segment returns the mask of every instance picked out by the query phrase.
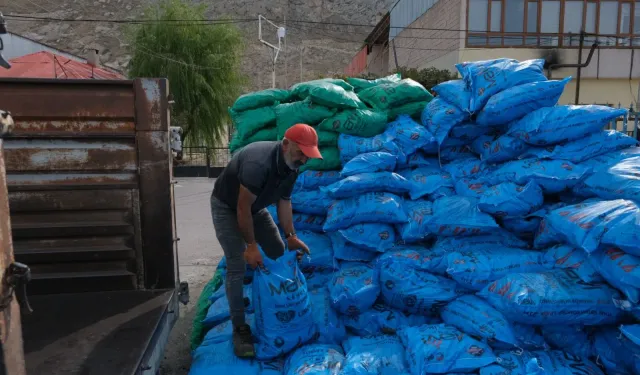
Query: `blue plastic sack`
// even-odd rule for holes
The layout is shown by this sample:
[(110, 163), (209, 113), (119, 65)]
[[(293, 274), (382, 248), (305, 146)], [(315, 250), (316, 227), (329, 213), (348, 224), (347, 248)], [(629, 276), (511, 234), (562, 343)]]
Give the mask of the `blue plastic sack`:
[(482, 135), (472, 142), (472, 147), (473, 151), (480, 155), (481, 160), (486, 163), (495, 164), (517, 159), (521, 155), (526, 152), (530, 146), (520, 139), (507, 135)]
[(293, 211), (304, 214), (322, 216), (326, 216), (327, 211), (333, 200), (325, 192), (318, 190), (314, 190), (310, 191), (296, 191), (292, 193), (291, 200)]
[(597, 283), (602, 283), (604, 281), (599, 272), (591, 264), (586, 253), (582, 250), (566, 245), (557, 245), (545, 251), (542, 257), (543, 264), (549, 269), (568, 269), (572, 270), (584, 281), (588, 283), (596, 282)]
[(468, 236), (489, 233), (499, 228), (499, 226), (491, 216), (480, 211), (478, 207), (478, 201), (473, 198), (458, 196), (439, 198), (433, 204), (433, 215), (424, 217), (425, 224), (424, 225), (430, 233), (440, 236)]
[(404, 262), (391, 262), (382, 267), (380, 271), (380, 283), (384, 302), (392, 307), (408, 313), (427, 315), (436, 315), (442, 307), (452, 300), (465, 293), (459, 290), (455, 281), (426, 272), (411, 266)]
[(460, 110), (464, 112), (469, 112), (471, 92), (465, 81), (460, 79), (461, 80), (452, 80), (440, 83), (431, 89), (438, 95), (438, 97), (456, 106)]
[(526, 351), (519, 353), (513, 351), (497, 353), (498, 357), (497, 363), (480, 369), (480, 375), (604, 375), (602, 371), (593, 363), (587, 359), (578, 357), (565, 352), (555, 350), (553, 351), (540, 351), (532, 352)]
[(417, 200), (415, 201), (405, 201), (405, 210), (409, 217), (409, 221), (410, 222), (398, 225), (398, 231), (402, 240), (406, 243), (411, 243), (420, 242), (430, 236), (430, 232), (428, 230), (427, 221), (424, 220), (425, 217), (431, 217), (433, 214), (433, 206), (431, 202), (426, 200)]
[(400, 197), (391, 193), (368, 193), (358, 196), (337, 201), (330, 207), (327, 216), (323, 229), (328, 232), (347, 228), (357, 224), (366, 222), (385, 223), (393, 224), (407, 222), (408, 218), (403, 206), (404, 200)]
[(445, 144), (454, 145), (464, 145), (471, 144), (476, 139), (484, 135), (493, 134), (498, 133), (500, 129), (504, 128), (504, 126), (493, 127), (485, 126), (480, 126), (474, 122), (464, 122), (452, 128), (447, 139), (445, 140)]
[(486, 168), (486, 164), (474, 156), (474, 157), (457, 160), (451, 162), (443, 166), (442, 169), (448, 173), (449, 173), (453, 180), (456, 181), (462, 178), (475, 178), (482, 174)]
[(637, 140), (622, 133), (614, 130), (603, 130), (571, 142), (560, 145), (552, 145), (545, 148), (538, 148), (529, 150), (522, 155), (524, 157), (536, 157), (542, 159), (550, 159), (567, 160), (573, 163), (580, 163), (586, 160), (599, 155), (627, 148), (638, 144)]
[(396, 237), (394, 227), (388, 224), (380, 223), (361, 223), (345, 229), (340, 230), (339, 233), (349, 242), (357, 246), (370, 251), (382, 252), (393, 247), (396, 241)]
[(385, 132), (379, 135), (369, 138), (340, 134), (338, 140), (338, 147), (340, 154), (340, 159), (343, 165), (359, 155), (374, 152), (386, 152), (397, 156), (401, 153), (398, 147), (394, 142), (391, 136)]
[(468, 120), (469, 118), (469, 114), (450, 103), (440, 98), (435, 98), (426, 106), (422, 113), (421, 119), (422, 125), (428, 129), (431, 134), (433, 134), (438, 145), (441, 145), (448, 136), (450, 131), (456, 126)]
[(466, 237), (440, 237), (433, 247), (433, 251), (446, 252), (444, 253), (482, 248), (492, 249), (499, 246), (503, 246), (517, 248), (527, 248), (527, 243), (510, 233), (501, 229), (497, 229), (489, 234)]
[(553, 80), (533, 82), (520, 85), (510, 88), (492, 96), (482, 110), (477, 114), (476, 121), (478, 125), (488, 126), (506, 124), (519, 119), (537, 109), (556, 105), (566, 85), (571, 80), (571, 76), (561, 80)]
[[(225, 288), (221, 287), (221, 293), (216, 293), (217, 298), (213, 302), (209, 308), (206, 316), (201, 322), (206, 326), (212, 326), (224, 321), (230, 317), (230, 311)], [(243, 285), (243, 294), (249, 300), (249, 305), (245, 307), (245, 313), (254, 313), (254, 302), (252, 284)]]
[(497, 217), (522, 216), (536, 210), (542, 206), (544, 197), (541, 188), (532, 181), (523, 186), (508, 182), (503, 183), (493, 186), (489, 186), (480, 181), (461, 179), (456, 184), (456, 192), (461, 195), (478, 199), (478, 208), (482, 211), (493, 215)]
[(593, 337), (581, 326), (559, 325), (557, 326), (542, 326), (541, 328), (544, 339), (553, 348), (561, 350), (575, 356), (587, 359), (593, 355)]
[(578, 195), (591, 197), (596, 196), (603, 199), (626, 199), (640, 202), (640, 162), (640, 157), (630, 157), (610, 166), (611, 167), (597, 171), (575, 186), (573, 190)]
[(630, 158), (640, 157), (640, 147), (632, 147), (596, 156), (587, 160), (580, 164), (580, 165), (588, 168), (592, 173), (607, 169), (613, 165)]
[(483, 193), (479, 200), (478, 207), (481, 211), (500, 217), (511, 216), (519, 216), (528, 214), (536, 210), (542, 206), (544, 198), (541, 188), (534, 182), (529, 182), (523, 186), (508, 182), (492, 186)]
[[(299, 231), (306, 230), (317, 232), (323, 232), (323, 227), (326, 220), (326, 216), (322, 215), (312, 215), (294, 212), (292, 217), (295, 229)], [(279, 224), (277, 213), (277, 209), (275, 205), (271, 205), (267, 207), (267, 209), (276, 224)]]
[[(220, 261), (217, 268), (219, 269), (224, 281), (226, 274), (226, 258), (223, 256)], [(254, 271), (247, 263), (244, 279), (249, 281), (253, 279)], [(218, 298), (222, 296), (223, 290), (225, 288), (220, 288), (215, 294), (214, 292), (210, 298), (210, 300), (213, 302)]]
[(311, 344), (300, 348), (293, 352), (286, 360), (283, 375), (340, 375), (345, 359), (342, 349), (339, 345), (317, 344)]
[(594, 343), (594, 351), (600, 363), (602, 363), (609, 374), (636, 374), (640, 373), (640, 346), (637, 345), (625, 335), (621, 333), (619, 329), (612, 327), (606, 327), (596, 333)]
[(296, 189), (305, 190), (315, 190), (322, 186), (327, 186), (341, 179), (340, 172), (338, 171), (314, 171), (308, 170), (299, 174), (296, 180), (295, 187)]
[(475, 153), (471, 149), (470, 145), (465, 145), (463, 146), (442, 147), (439, 154), (440, 160), (445, 163), (450, 162), (457, 160), (463, 160), (471, 158), (476, 157)]
[(371, 308), (359, 314), (349, 315), (342, 315), (343, 324), (352, 332), (360, 336), (364, 336), (375, 335), (383, 333), (388, 334), (394, 334), (401, 328), (412, 326), (419, 326), (425, 324), (434, 324), (433, 319), (427, 317), (423, 315), (418, 315), (406, 313), (389, 307), (382, 303), (375, 303)]
[(563, 207), (567, 204), (560, 202), (558, 203), (552, 203), (546, 204), (536, 211), (527, 215), (518, 217), (516, 216), (511, 216), (502, 218), (500, 223), (503, 228), (515, 234), (520, 237), (529, 240), (534, 239), (536, 234), (538, 231), (543, 218), (551, 211), (557, 208)]
[(309, 292), (321, 289), (326, 289), (329, 282), (332, 277), (332, 273), (325, 273), (315, 272), (317, 273), (312, 273), (304, 274), (307, 282), (307, 288)]
[(347, 339), (343, 344), (345, 350), (346, 356), (342, 375), (376, 375), (385, 370), (397, 373), (404, 373), (408, 372), (404, 353), (405, 351), (400, 338), (394, 335), (384, 335), (379, 335), (362, 337), (352, 336)]
[(576, 140), (602, 129), (609, 122), (626, 114), (627, 110), (622, 108), (618, 109), (599, 105), (560, 105), (562, 106), (547, 107), (539, 109), (530, 113), (521, 119), (512, 123), (509, 128), (507, 134), (536, 146), (546, 146)]
[(329, 286), (330, 293), (333, 307), (342, 313), (348, 315), (356, 315), (370, 308), (376, 301), (380, 293), (380, 288), (378, 271), (372, 264), (352, 262), (342, 262), (340, 270), (336, 272)]
[(331, 240), (327, 235), (308, 231), (297, 231), (297, 237), (305, 243), (310, 248), (310, 255), (306, 255), (301, 259), (300, 266), (304, 273), (319, 272), (332, 271), (338, 268), (334, 260), (333, 248)]
[(369, 153), (362, 154), (355, 157), (345, 164), (341, 172), (343, 178), (363, 173), (390, 172), (394, 170), (396, 166), (397, 160), (396, 156), (387, 152), (371, 152)]
[(396, 165), (396, 170), (401, 170), (411, 168), (427, 167), (436, 168), (440, 167), (438, 159), (430, 156), (425, 153), (424, 150), (419, 150), (414, 153), (410, 155), (402, 162), (398, 161)]
[(542, 160), (533, 158), (508, 162), (483, 175), (482, 179), (491, 185), (495, 185), (505, 182), (512, 182), (521, 185), (533, 181), (542, 188), (546, 194), (554, 194), (573, 187), (588, 173), (588, 169), (579, 165), (566, 161), (558, 160)]
[(636, 304), (640, 302), (640, 258), (613, 247), (609, 247), (597, 251), (590, 256), (589, 260), (591, 264), (608, 283), (623, 293), (629, 301)]
[(441, 316), (445, 323), (452, 326), (469, 335), (483, 338), (493, 341), (499, 341), (516, 346), (518, 343), (511, 325), (501, 313), (496, 310), (485, 301), (473, 295), (466, 295), (458, 298), (447, 305), (442, 309)]
[(263, 255), (264, 269), (257, 268), (253, 283), (253, 295), (256, 308), (256, 335), (259, 341), (256, 347), (256, 359), (272, 359), (288, 352), (312, 339), (316, 333), (306, 281), (298, 266), (296, 258), (296, 252), (287, 252), (275, 261)]
[(232, 340), (228, 340), (223, 342), (200, 346), (193, 352), (191, 366), (189, 371), (189, 375), (229, 374), (246, 375), (261, 375), (261, 367), (258, 361), (238, 358), (234, 353)]
[(406, 169), (397, 172), (401, 175), (408, 181), (409, 193), (412, 200), (416, 200), (423, 197), (434, 194), (441, 188), (454, 188), (454, 183), (450, 175), (438, 168), (430, 167), (422, 167), (414, 169)]
[(320, 188), (322, 192), (335, 199), (343, 199), (362, 195), (366, 193), (383, 192), (387, 192), (402, 195), (410, 191), (411, 184), (402, 176), (392, 172), (376, 172), (374, 173), (364, 173), (347, 177), (327, 187)]
[(421, 149), (428, 149), (434, 145), (436, 141), (432, 133), (420, 124), (415, 121), (410, 117), (406, 115), (400, 115), (395, 121), (388, 124), (384, 134), (386, 134), (393, 139), (393, 141), (398, 147), (400, 151), (399, 160), (406, 160), (408, 156)]
[(453, 372), (472, 372), (495, 362), (496, 358), (490, 347), (483, 343), (474, 339), (451, 326), (443, 324), (437, 325), (425, 325), (418, 327), (408, 327), (399, 331), (399, 335), (407, 351), (407, 357), (412, 374), (441, 374)]
[(328, 234), (332, 241), (334, 253), (334, 257), (339, 260), (348, 261), (357, 261), (368, 262), (374, 260), (379, 254), (373, 251), (361, 248), (354, 244), (347, 241), (341, 233), (337, 232), (332, 232)]
[[(199, 345), (204, 346), (221, 343), (232, 340), (233, 330), (233, 325), (231, 320), (227, 319), (211, 328), (209, 330), (203, 339), (202, 343)], [(255, 314), (246, 314), (245, 319), (246, 323), (250, 326), (253, 333), (255, 330)]]
[(589, 325), (614, 324), (619, 321), (622, 316), (622, 312), (616, 305), (615, 300), (621, 300), (621, 294), (605, 284), (593, 283), (587, 283), (581, 280), (576, 273), (570, 270), (555, 270), (550, 272), (532, 273), (513, 273), (499, 280), (492, 283), (477, 294), (484, 299), (511, 321), (527, 324), (548, 325)]
[(335, 310), (332, 307), (330, 294), (325, 284), (325, 288), (321, 289), (310, 290), (309, 293), (311, 304), (311, 308), (314, 322), (318, 336), (316, 342), (323, 344), (333, 344), (340, 345), (347, 335), (345, 326)]
[(392, 263), (399, 264), (401, 263), (407, 266), (420, 270), (443, 275), (446, 273), (447, 264), (446, 259), (446, 255), (449, 250), (444, 247), (438, 247), (428, 248), (418, 245), (408, 246), (401, 246), (401, 250), (392, 251), (381, 255), (377, 262), (379, 268), (382, 269), (387, 265)]
[(534, 251), (525, 250), (501, 246), (490, 248), (481, 246), (475, 248), (471, 247), (466, 249), (448, 253), (447, 256), (447, 274), (459, 284), (467, 288), (480, 291), (490, 283), (510, 274), (518, 272), (523, 273), (538, 272), (547, 270), (542, 264), (541, 253)]
[(470, 103), (470, 110), (472, 113), (480, 110), (485, 106), (492, 96), (510, 88), (527, 83), (547, 80), (543, 70), (545, 59), (538, 59), (519, 62), (513, 59), (501, 58), (502, 59), (471, 62), (466, 62), (455, 65), (471, 92)]
[(640, 345), (640, 326), (639, 324), (635, 324), (633, 325), (621, 325), (620, 327), (620, 331), (630, 340), (636, 345)]
[(615, 246), (633, 255), (640, 256), (640, 249), (638, 245), (640, 241), (640, 232), (637, 227), (640, 223), (640, 209), (635, 202), (627, 200), (621, 200), (601, 201), (594, 198), (575, 205), (563, 207), (550, 212), (545, 219), (546, 224), (551, 227), (553, 233), (570, 244), (591, 253), (595, 251), (601, 246)]

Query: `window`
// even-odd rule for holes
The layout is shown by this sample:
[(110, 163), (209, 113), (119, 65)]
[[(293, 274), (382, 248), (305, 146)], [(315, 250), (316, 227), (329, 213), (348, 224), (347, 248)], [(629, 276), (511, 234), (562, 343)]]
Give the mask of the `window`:
[(526, 47), (577, 47), (580, 43), (580, 33), (584, 30), (587, 34), (584, 44), (588, 47), (595, 40), (600, 41), (602, 47), (623, 47), (640, 46), (640, 0), (472, 0), (468, 0), (468, 44), (476, 46), (511, 47), (515, 46)]
[(491, 3), (491, 13), (490, 20), (491, 18), (491, 23), (490, 32), (501, 32), (502, 10), (502, 0), (493, 0)]
[(472, 14), (474, 16), (469, 18), (469, 30), (474, 32), (479, 31), (487, 31), (487, 20), (488, 4), (488, 0), (469, 0), (469, 14)]

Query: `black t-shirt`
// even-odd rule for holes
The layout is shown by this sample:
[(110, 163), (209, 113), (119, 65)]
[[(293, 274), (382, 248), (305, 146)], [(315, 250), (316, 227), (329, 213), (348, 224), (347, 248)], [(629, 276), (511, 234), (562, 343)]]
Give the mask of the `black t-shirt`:
[(273, 142), (264, 141), (251, 143), (235, 154), (217, 179), (212, 193), (215, 197), (235, 210), (237, 206), (240, 183), (255, 195), (256, 199), (251, 208), (252, 213), (256, 213), (262, 209), (282, 199), (290, 200), (292, 192), (298, 173), (287, 166), (282, 155), (281, 141)]

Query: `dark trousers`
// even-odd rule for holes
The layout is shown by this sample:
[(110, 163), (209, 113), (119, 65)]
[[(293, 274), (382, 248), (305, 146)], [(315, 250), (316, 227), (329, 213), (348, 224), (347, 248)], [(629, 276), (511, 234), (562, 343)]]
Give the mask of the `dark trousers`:
[[(226, 260), (227, 268), (225, 284), (232, 322), (235, 327), (245, 324), (244, 300), (243, 291), (243, 283), (246, 267), (244, 256), (246, 244), (238, 225), (237, 213), (223, 202), (212, 196), (211, 201), (211, 208), (213, 223), (217, 238), (223, 250)], [(275, 260), (284, 254), (285, 246), (275, 223), (267, 210), (264, 209), (253, 215), (254, 231), (255, 238), (265, 254), (270, 258)]]

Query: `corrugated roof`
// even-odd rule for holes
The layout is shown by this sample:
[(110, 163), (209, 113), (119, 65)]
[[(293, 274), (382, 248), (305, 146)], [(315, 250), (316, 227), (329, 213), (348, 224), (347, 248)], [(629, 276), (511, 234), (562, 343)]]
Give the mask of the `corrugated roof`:
[(123, 75), (97, 67), (92, 67), (91, 65), (74, 60), (47, 51), (43, 51), (15, 58), (10, 60), (12, 67), (11, 69), (0, 69), (0, 77), (11, 78), (48, 78), (71, 79), (127, 79)]

